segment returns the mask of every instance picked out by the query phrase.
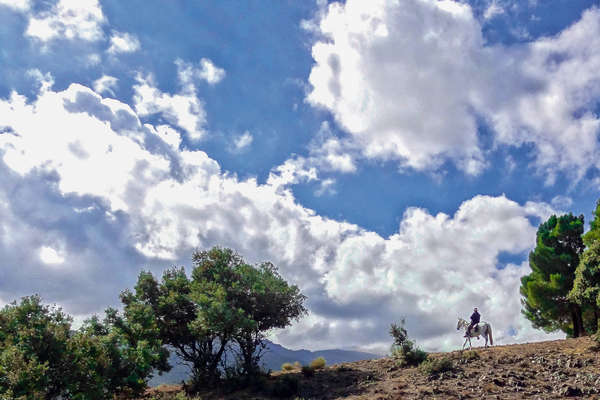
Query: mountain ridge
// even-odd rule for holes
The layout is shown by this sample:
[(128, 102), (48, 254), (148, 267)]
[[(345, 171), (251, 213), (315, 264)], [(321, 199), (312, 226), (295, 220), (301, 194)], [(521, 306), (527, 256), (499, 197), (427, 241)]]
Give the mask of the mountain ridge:
[[(298, 362), (303, 365), (307, 365), (313, 360), (318, 357), (324, 357), (328, 365), (381, 358), (382, 356), (376, 354), (351, 350), (333, 349), (329, 349), (314, 351), (305, 349), (295, 350), (288, 349), (281, 345), (267, 340), (265, 350), (261, 360), (261, 365), (264, 370), (269, 371), (276, 371), (281, 369), (282, 364), (287, 362), (291, 363)], [(168, 362), (173, 366), (171, 371), (153, 377), (149, 382), (149, 386), (152, 387), (164, 384), (178, 384), (189, 378), (189, 370), (187, 366), (183, 364), (173, 352)]]

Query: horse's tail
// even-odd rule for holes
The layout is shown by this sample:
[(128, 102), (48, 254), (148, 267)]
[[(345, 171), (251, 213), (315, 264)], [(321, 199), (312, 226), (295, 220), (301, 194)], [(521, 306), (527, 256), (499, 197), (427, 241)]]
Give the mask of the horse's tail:
[(491, 325), (488, 324), (488, 335), (490, 340), (490, 344), (493, 345), (493, 341), (492, 330)]

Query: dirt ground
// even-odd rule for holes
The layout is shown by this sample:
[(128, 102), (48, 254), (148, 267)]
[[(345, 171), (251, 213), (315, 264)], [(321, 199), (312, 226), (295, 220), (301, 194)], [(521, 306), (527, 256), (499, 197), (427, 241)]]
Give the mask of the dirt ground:
[[(488, 348), (474, 348), (472, 352), (432, 353), (431, 358), (450, 358), (454, 367), (452, 371), (430, 375), (416, 368), (400, 368), (394, 360), (390, 358), (333, 365), (317, 371), (313, 377), (307, 378), (298, 371), (272, 373), (268, 380), (271, 385), (288, 373), (299, 379), (299, 391), (290, 399), (371, 399), (375, 400), (394, 399), (527, 399), (562, 399), (566, 397), (582, 399), (600, 399), (600, 349), (591, 338), (581, 338), (513, 345), (495, 346)], [(225, 395), (213, 392), (200, 394), (201, 400), (218, 399), (247, 399), (260, 400), (273, 398), (262, 394), (245, 391)], [(149, 395), (164, 399), (170, 399), (181, 389), (176, 386), (164, 386), (153, 390)]]

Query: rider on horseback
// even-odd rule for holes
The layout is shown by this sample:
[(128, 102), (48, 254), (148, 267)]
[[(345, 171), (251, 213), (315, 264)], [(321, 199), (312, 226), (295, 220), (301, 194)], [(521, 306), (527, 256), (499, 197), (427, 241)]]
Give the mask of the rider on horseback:
[(470, 325), (468, 327), (464, 337), (469, 337), (470, 332), (473, 327), (480, 322), (480, 315), (478, 312), (478, 310), (476, 306), (474, 309), (474, 313), (470, 316), (471, 321)]

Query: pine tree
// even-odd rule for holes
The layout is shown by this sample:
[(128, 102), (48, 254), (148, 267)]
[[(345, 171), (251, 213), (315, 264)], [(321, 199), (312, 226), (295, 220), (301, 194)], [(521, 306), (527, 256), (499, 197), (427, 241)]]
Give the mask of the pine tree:
[(585, 334), (582, 307), (567, 296), (572, 289), (576, 271), (584, 246), (582, 238), (584, 222), (583, 215), (577, 217), (569, 214), (557, 217), (553, 215), (538, 228), (536, 239), (536, 248), (529, 254), (529, 262), (532, 272), (522, 278), (520, 291), (522, 295), (523, 314), (532, 322), (534, 327), (550, 332), (560, 330), (573, 337), (578, 337)]

